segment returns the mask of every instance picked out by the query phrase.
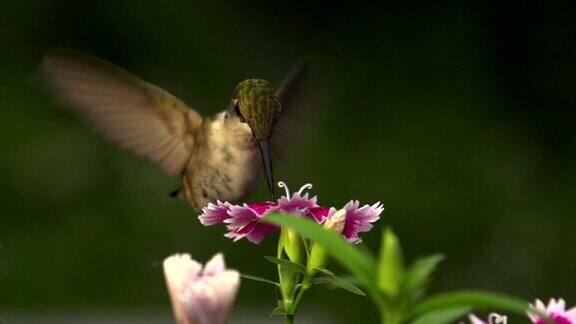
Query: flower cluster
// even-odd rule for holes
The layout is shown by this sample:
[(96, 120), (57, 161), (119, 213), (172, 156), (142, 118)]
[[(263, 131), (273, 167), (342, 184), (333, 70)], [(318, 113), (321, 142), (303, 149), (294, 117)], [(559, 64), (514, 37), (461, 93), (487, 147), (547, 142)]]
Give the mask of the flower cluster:
[[(560, 298), (561, 299), (550, 299), (550, 300), (547, 306), (540, 300), (536, 299), (534, 304), (529, 307), (534, 311), (528, 312), (528, 315), (533, 324), (576, 324), (576, 306), (568, 310), (565, 309), (566, 305), (564, 300)], [(469, 315), (470, 324), (507, 324), (507, 317), (495, 313), (491, 313), (488, 318), (488, 321), (484, 321), (472, 314)], [(544, 314), (549, 318), (543, 318), (537, 314)]]
[[(285, 195), (275, 201), (269, 201), (238, 205), (234, 205), (227, 202), (216, 201), (203, 208), (202, 213), (198, 218), (203, 225), (208, 226), (224, 223), (229, 231), (224, 235), (236, 241), (246, 237), (250, 242), (258, 244), (270, 233), (278, 229), (276, 226), (261, 221), (261, 218), (273, 213), (287, 213), (311, 219), (321, 224), (332, 217), (338, 210), (334, 208), (324, 207), (317, 204), (317, 196), (311, 197), (303, 191), (313, 188), (311, 184), (307, 184), (291, 195), (285, 183), (279, 181), (278, 186), (285, 189)], [(341, 234), (349, 241), (355, 243), (360, 243), (359, 233), (369, 231), (384, 209), (382, 204), (378, 202), (372, 205), (361, 205), (358, 201), (352, 200), (343, 207), (347, 211)]]

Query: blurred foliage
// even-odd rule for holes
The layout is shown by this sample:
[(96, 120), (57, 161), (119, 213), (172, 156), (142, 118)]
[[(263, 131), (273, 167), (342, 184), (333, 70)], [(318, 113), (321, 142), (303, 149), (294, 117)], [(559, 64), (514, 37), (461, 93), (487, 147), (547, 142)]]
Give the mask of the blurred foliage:
[[(54, 46), (71, 47), (94, 53), (166, 89), (207, 114), (223, 110), (236, 83), (248, 77), (263, 77), (276, 84), (297, 63), (306, 59), (311, 65), (313, 85), (324, 109), (313, 137), (296, 150), (294, 158), (277, 168), (278, 177), (294, 187), (312, 181), (322, 204), (340, 206), (353, 197), (367, 203), (382, 200), (387, 208), (375, 232), (388, 223), (395, 228), (408, 259), (440, 251), (446, 255), (433, 290), (474, 288), (494, 290), (527, 298), (561, 296), (576, 304), (576, 274), (574, 195), (576, 180), (575, 119), (576, 85), (574, 3), (569, 1), (481, 3), (475, 1), (372, 4), (347, 2), (330, 4), (292, 3), (277, 1), (79, 1), (5, 0), (0, 2), (0, 184), (0, 305), (4, 308), (36, 309), (90, 307), (169, 308), (160, 266), (165, 255), (185, 250), (201, 261), (222, 249), (231, 268), (271, 278), (276, 270), (260, 258), (275, 251), (273, 238), (258, 246), (224, 239), (222, 228), (202, 228), (190, 206), (167, 197), (179, 182), (165, 177), (159, 169), (101, 140), (75, 118), (53, 104), (32, 79), (43, 52)], [(308, 294), (303, 311), (315, 308), (337, 313), (342, 322), (376, 319), (378, 313), (361, 297), (317, 289)], [(277, 297), (264, 285), (244, 281), (239, 298), (240, 305), (272, 306)], [(379, 234), (366, 234), (363, 241), (375, 252)], [(250, 200), (266, 199), (264, 183)], [(348, 307), (337, 307), (345, 297)]]

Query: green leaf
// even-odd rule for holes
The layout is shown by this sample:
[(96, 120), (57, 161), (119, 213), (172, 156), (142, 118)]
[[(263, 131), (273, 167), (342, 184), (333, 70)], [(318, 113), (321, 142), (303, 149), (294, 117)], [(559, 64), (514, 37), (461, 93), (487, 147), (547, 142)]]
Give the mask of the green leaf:
[(491, 293), (479, 291), (461, 291), (457, 292), (443, 293), (430, 297), (414, 307), (409, 315), (410, 318), (434, 311), (466, 307), (473, 309), (505, 310), (519, 314), (525, 315), (528, 308), (529, 303), (521, 299), (501, 294)]
[(457, 308), (449, 309), (433, 311), (427, 313), (410, 323), (412, 324), (443, 324), (452, 323), (459, 318), (460, 318), (472, 310), (468, 307), (459, 307)]
[(332, 272), (326, 269), (320, 268), (314, 268), (325, 276), (318, 278), (314, 279), (314, 283), (321, 284), (330, 284), (349, 291), (357, 295), (366, 296), (366, 295), (360, 288), (356, 287), (353, 282), (358, 281), (351, 277), (338, 277)]
[(321, 268), (315, 268), (315, 270), (317, 270), (319, 272), (329, 276), (336, 276), (333, 272), (327, 269)]
[(260, 277), (247, 274), (241, 274), (239, 275), (243, 278), (266, 283), (271, 284), (277, 287), (280, 287), (279, 283), (273, 281)]
[(313, 282), (315, 284), (326, 284), (341, 288), (346, 290), (352, 293), (363, 296), (367, 295), (359, 288), (355, 286), (351, 283), (344, 280), (336, 276), (324, 276), (314, 279)]
[(264, 256), (264, 258), (268, 261), (276, 264), (279, 265), (284, 268), (295, 272), (306, 274), (306, 267), (301, 264), (287, 260), (281, 259), (271, 256)]
[(276, 307), (272, 312), (270, 315), (270, 317), (276, 316), (280, 316), (289, 315), (293, 313), (291, 312), (290, 312), (280, 307)]
[(439, 263), (444, 259), (444, 255), (438, 254), (419, 258), (413, 262), (410, 268), (407, 272), (404, 279), (404, 288), (408, 291), (416, 290), (421, 288), (427, 283), (430, 276), (434, 271)]
[(377, 282), (378, 288), (389, 296), (397, 296), (399, 289), (401, 280), (404, 276), (404, 263), (400, 244), (397, 237), (391, 229), (388, 228), (384, 231), (381, 242), (380, 255), (378, 262), (377, 277)]
[(343, 265), (346, 269), (356, 276), (362, 285), (369, 289), (373, 289), (375, 281), (375, 258), (367, 252), (347, 242), (340, 234), (326, 229), (314, 222), (310, 220), (285, 214), (273, 214), (264, 218), (264, 221), (291, 228), (307, 238), (323, 246), (333, 258)]

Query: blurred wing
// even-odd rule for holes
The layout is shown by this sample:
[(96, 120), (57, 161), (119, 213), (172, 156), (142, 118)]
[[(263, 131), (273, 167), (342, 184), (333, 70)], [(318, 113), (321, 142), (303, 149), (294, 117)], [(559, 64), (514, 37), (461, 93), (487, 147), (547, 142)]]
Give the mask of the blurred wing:
[(291, 153), (292, 149), (298, 147), (309, 136), (318, 115), (318, 110), (313, 102), (313, 95), (307, 85), (307, 81), (308, 69), (306, 64), (301, 64), (293, 70), (288, 75), (281, 84), (276, 93), (282, 104), (282, 110), (275, 126), (271, 140), (274, 155), (283, 160)]
[(59, 101), (63, 104), (72, 108), (107, 138), (132, 151), (157, 163), (168, 175), (173, 176), (182, 172), (189, 160), (194, 143), (193, 132), (202, 124), (202, 117), (182, 101), (163, 90), (136, 77), (131, 74), (100, 59), (80, 52), (66, 51), (48, 55), (44, 58), (40, 72)]
[(303, 85), (308, 73), (308, 68), (306, 64), (301, 64), (289, 73), (283, 81), (276, 93), (282, 104), (284, 108), (292, 106), (301, 97), (303, 90)]

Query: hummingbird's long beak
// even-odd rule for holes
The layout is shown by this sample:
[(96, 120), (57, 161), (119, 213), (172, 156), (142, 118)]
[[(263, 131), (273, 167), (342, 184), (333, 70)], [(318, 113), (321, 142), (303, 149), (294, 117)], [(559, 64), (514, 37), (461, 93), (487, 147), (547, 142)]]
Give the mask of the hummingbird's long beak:
[(272, 163), (270, 151), (269, 139), (259, 139), (259, 146), (264, 166), (267, 182), (269, 193), (272, 200), (274, 197), (274, 179)]

